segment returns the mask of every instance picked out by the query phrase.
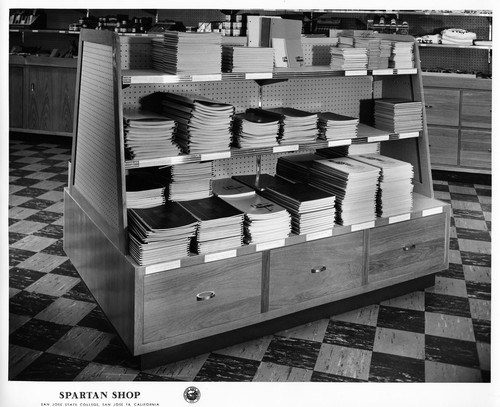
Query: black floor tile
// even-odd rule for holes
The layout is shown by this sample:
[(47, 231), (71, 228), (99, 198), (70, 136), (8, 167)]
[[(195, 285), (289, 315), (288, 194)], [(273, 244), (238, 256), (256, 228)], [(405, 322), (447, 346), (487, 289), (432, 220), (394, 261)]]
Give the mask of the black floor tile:
[(35, 198), (18, 205), (21, 207), (27, 208), (31, 209), (44, 210), (54, 204), (54, 202), (49, 200)]
[(79, 278), (79, 276), (76, 269), (73, 265), (70, 260), (68, 260), (63, 263), (52, 270), (51, 273), (56, 274), (72, 277)]
[(466, 285), (468, 297), (477, 299), (482, 300), (486, 300), (491, 301), (491, 283), (487, 283), (470, 281), (466, 281)]
[(34, 233), (33, 232), (34, 235), (49, 238), (58, 239), (62, 239), (63, 237), (63, 226), (59, 225), (49, 225), (45, 227)]
[(478, 196), (492, 196), (492, 191), (493, 190), (484, 188), (478, 187), (476, 187), (476, 192)]
[(52, 173), (56, 174), (60, 174), (66, 172), (67, 172), (67, 167), (56, 166), (52, 166), (42, 170), (44, 172)]
[(434, 191), (445, 192), (449, 192), (449, 186), (446, 184), (433, 184), (433, 189)]
[(9, 270), (9, 287), (10, 287), (22, 290), (29, 286), (45, 275), (45, 273), (37, 271), (20, 268), (14, 267)]
[(425, 311), (465, 317), (471, 317), (470, 311), (470, 307), (468, 299), (461, 297), (448, 295), (425, 292)]
[(452, 250), (459, 250), (459, 243), (457, 238), (450, 238), (449, 241), (449, 249)]
[(263, 362), (271, 362), (276, 364), (312, 370), (314, 368), (321, 346), (320, 342), (306, 340), (294, 338), (286, 338), (279, 336), (274, 336), (271, 341), (263, 358)]
[(355, 378), (332, 374), (315, 371), (314, 371), (311, 377), (311, 382), (367, 382), (364, 380)]
[(462, 280), (466, 277), (464, 277), (463, 265), (461, 264), (453, 263), (449, 263), (449, 265), (448, 269), (441, 271), (437, 273), (437, 276), (449, 278), (459, 279)]
[(53, 345), (67, 333), (72, 327), (66, 325), (62, 325), (46, 321), (38, 320), (34, 318), (23, 325), (11, 334), (8, 341), (12, 344), (36, 350), (45, 351)]
[(63, 295), (64, 298), (69, 298), (75, 300), (91, 302), (95, 302), (94, 298), (86, 286), (83, 282), (79, 282), (78, 284), (73, 287), (70, 291)]
[[(9, 172), (9, 176), (15, 176), (20, 177), (22, 178), (32, 174), (34, 172), (20, 169), (11, 169)], [(40, 181), (35, 181), (38, 182)], [(20, 185), (19, 183), (18, 185)]]
[(64, 252), (63, 245), (63, 239), (60, 239), (51, 245), (42, 250), (43, 253), (45, 253), (64, 257), (67, 254)]
[(491, 236), (489, 232), (489, 231), (469, 229), (463, 228), (456, 228), (457, 235), (458, 239), (466, 239), (486, 242), (490, 242), (491, 240)]
[(104, 332), (111, 333), (115, 333), (114, 329), (111, 324), (102, 311), (100, 307), (96, 307), (81, 320), (77, 325), (80, 326), (91, 328)]
[(60, 213), (49, 211), (41, 210), (39, 212), (28, 217), (26, 220), (43, 223), (52, 223), (60, 219), (63, 215), (64, 214)]
[(463, 265), (476, 266), (491, 267), (491, 254), (469, 252), (461, 251), (460, 253)]
[(481, 203), (481, 208), (483, 212), (487, 212), (491, 213), (492, 211), (492, 206), (491, 204)]
[(477, 351), (476, 343), (472, 342), (454, 339), (435, 336), (430, 335), (426, 335), (425, 340), (425, 348), (426, 360), (473, 368), (479, 368), (479, 361)]
[(122, 366), (127, 368), (138, 369), (140, 364), (138, 358), (133, 356), (118, 337), (115, 336), (110, 342), (107, 347), (102, 350), (94, 359), (93, 362), (98, 363), (111, 365), (118, 366)]
[(476, 211), (459, 209), (453, 209), (453, 217), (458, 218), (472, 219), (479, 220), (484, 220), (484, 213), (480, 211)]
[(51, 177), (48, 179), (51, 181), (62, 182), (66, 184), (67, 184), (68, 180), (68, 175), (66, 174), (58, 174)]
[(378, 314), (377, 327), (394, 329), (420, 333), (425, 333), (425, 312), (407, 309), (385, 306), (380, 305)]
[[(16, 190), (16, 195), (20, 196), (27, 197), (35, 198), (47, 192), (47, 190), (38, 188), (30, 187), (28, 187), (21, 190), (17, 191)], [(36, 181), (39, 182), (41, 181)]]
[(212, 352), (196, 376), (194, 381), (215, 381), (240, 382), (251, 381), (257, 372), (260, 362), (258, 361), (221, 355)]
[(73, 381), (83, 369), (87, 366), (89, 362), (77, 359), (61, 356), (45, 353), (38, 358), (15, 378), (15, 380), (22, 381)]
[(39, 293), (29, 292), (25, 291), (21, 291), (9, 299), (9, 312), (14, 314), (33, 317), (43, 310), (48, 306), (56, 299), (55, 297)]
[(14, 232), (9, 232), (9, 245), (11, 245), (20, 240), (26, 237), (28, 235)]
[(395, 355), (388, 354), (377, 352), (373, 352), (371, 362), (369, 377), (369, 382), (425, 382), (425, 364), (424, 360), (417, 359)]
[(491, 343), (491, 321), (486, 320), (472, 319), (474, 333), (476, 341), (487, 343)]
[[(29, 187), (40, 182), (40, 180), (29, 178), (19, 178), (9, 183), (12, 185), (17, 185), (27, 187)], [(19, 171), (23, 171), (27, 172), (28, 171), (22, 170), (17, 170)], [(10, 174), (8, 175), (12, 175), (14, 174)]]
[(450, 194), (451, 200), (459, 201), (472, 202), (479, 202), (477, 195), (473, 194), (472, 194), (451, 193)]
[(182, 381), (176, 379), (163, 376), (155, 375), (143, 372), (139, 372), (139, 374), (135, 377), (134, 381), (144, 381), (148, 382), (165, 381)]
[(15, 266), (25, 260), (29, 258), (35, 254), (35, 252), (26, 250), (13, 248), (11, 248), (13, 247), (9, 248), (9, 265), (11, 266)]
[(376, 328), (372, 326), (358, 324), (336, 320), (330, 320), (323, 341), (325, 343), (367, 350), (372, 351), (374, 343)]

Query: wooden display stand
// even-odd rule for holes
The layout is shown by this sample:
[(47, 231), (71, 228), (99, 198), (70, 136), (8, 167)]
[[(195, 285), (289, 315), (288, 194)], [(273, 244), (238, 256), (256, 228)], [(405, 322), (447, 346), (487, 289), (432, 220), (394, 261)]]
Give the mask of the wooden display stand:
[[(411, 212), (358, 225), (337, 226), (326, 232), (304, 235), (293, 235), (284, 240), (258, 245), (248, 245), (228, 251), (186, 257), (176, 261), (148, 266), (138, 266), (128, 254), (125, 185), (126, 174), (135, 168), (210, 160), (222, 165), (216, 176), (230, 176), (242, 172), (251, 173), (255, 168), (247, 169), (247, 162), (257, 156), (264, 169), (281, 153), (299, 153), (329, 146), (327, 141), (275, 149), (233, 150), (219, 154), (178, 156), (146, 161), (125, 161), (122, 108), (137, 103), (138, 95), (163, 89), (192, 90), (211, 96), (216, 93), (221, 101), (234, 101), (237, 110), (288, 102), (284, 93), (291, 92), (295, 107), (314, 106), (325, 111), (338, 100), (359, 110), (360, 99), (379, 97), (401, 97), (424, 101), (419, 67), (408, 71), (386, 70), (379, 72), (342, 72), (330, 70), (328, 66), (276, 71), (268, 74), (260, 81), (244, 74), (225, 74), (195, 77), (168, 75), (148, 70), (122, 71), (120, 42), (125, 38), (109, 32), (83, 30), (80, 39), (74, 144), (69, 187), (65, 191), (64, 249), (85, 283), (131, 353), (140, 357), (145, 366), (176, 360), (341, 312), (432, 285), (435, 273), (448, 267), (450, 207), (433, 198), (425, 115), (423, 132), (413, 134), (364, 135), (355, 142), (381, 142), (381, 153), (410, 162), (414, 167), (414, 207)], [(211, 291), (217, 295), (205, 301), (197, 301), (197, 293)], [(330, 90), (333, 94), (307, 93), (316, 87)], [(359, 93), (353, 83), (368, 87), (365, 93)], [(397, 40), (414, 41), (412, 37), (397, 36)], [(415, 46), (415, 61), (419, 61), (418, 50)]]

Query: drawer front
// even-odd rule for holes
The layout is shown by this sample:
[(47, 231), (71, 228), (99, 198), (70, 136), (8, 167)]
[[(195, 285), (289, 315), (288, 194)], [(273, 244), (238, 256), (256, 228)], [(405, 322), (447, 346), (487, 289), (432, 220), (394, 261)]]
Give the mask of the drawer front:
[(424, 95), (427, 124), (436, 125), (459, 126), (460, 96), (460, 90), (455, 90), (436, 88), (424, 88)]
[(491, 129), (492, 125), (492, 92), (484, 92), (469, 90), (464, 90), (462, 96), (461, 123), (462, 126), (467, 127), (486, 128)]
[(363, 232), (357, 232), (351, 234), (314, 241), (278, 249), (272, 250), (270, 256), (269, 310), (272, 310), (294, 305), (334, 293), (361, 286), (362, 280), (363, 242)]
[(460, 165), (471, 167), (492, 169), (492, 161), (491, 156), (492, 152), (491, 131), (469, 130), (462, 129), (461, 135), (462, 135), (461, 143), (460, 160)]
[(443, 264), (446, 258), (446, 214), (444, 213), (377, 228), (370, 230), (369, 247), (369, 262), (368, 283), (379, 281), (402, 275), (411, 274), (422, 275), (421, 273)]
[(454, 129), (439, 127), (433, 127), (429, 126), (428, 129), (431, 163), (432, 164), (458, 165), (458, 129)]
[[(259, 253), (226, 260), (222, 260), (208, 263), (145, 276), (144, 287), (144, 344), (220, 325), (260, 313), (261, 309), (261, 303), (262, 255)], [(207, 299), (199, 301), (198, 297)]]

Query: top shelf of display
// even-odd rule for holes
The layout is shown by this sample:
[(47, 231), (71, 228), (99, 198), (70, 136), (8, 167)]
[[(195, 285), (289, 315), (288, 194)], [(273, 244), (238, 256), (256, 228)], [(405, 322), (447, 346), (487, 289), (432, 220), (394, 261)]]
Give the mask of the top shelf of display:
[(420, 15), (451, 16), (478, 17), (492, 17), (493, 15), (492, 10), (360, 10), (350, 9), (346, 10), (328, 9), (318, 10), (320, 9), (311, 11), (316, 12), (332, 13), (353, 14), (391, 14), (414, 15)]

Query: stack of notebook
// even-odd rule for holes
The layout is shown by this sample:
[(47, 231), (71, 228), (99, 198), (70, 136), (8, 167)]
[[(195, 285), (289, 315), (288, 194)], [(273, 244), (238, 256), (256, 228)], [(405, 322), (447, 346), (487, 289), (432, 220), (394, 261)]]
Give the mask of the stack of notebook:
[(188, 256), (190, 251), (190, 242), (195, 233), (198, 222), (194, 217), (177, 203), (173, 202), (168, 202), (163, 205), (145, 209), (128, 209), (129, 246), (130, 255), (138, 264), (143, 266), (182, 258)]
[(380, 68), (388, 68), (391, 55), (392, 55), (392, 42), (391, 40), (381, 39), (380, 42)]
[(294, 182), (309, 183), (309, 173), (313, 160), (323, 159), (320, 155), (312, 153), (306, 154), (292, 154), (279, 157), (276, 166), (276, 174), (280, 177)]
[(414, 68), (414, 50), (413, 52), (414, 42), (393, 41), (392, 45), (391, 56), (389, 62), (389, 67), (396, 69), (403, 69)]
[(380, 39), (371, 37), (354, 37), (354, 48), (367, 48), (367, 53), (368, 61), (367, 68), (370, 70), (382, 68), (387, 68), (388, 65), (383, 66), (384, 62), (389, 62), (383, 60), (380, 56), (381, 52), (380, 45)]
[(345, 156), (355, 155), (375, 153), (380, 153), (380, 145), (379, 141), (374, 143), (367, 143), (353, 144), (342, 146), (331, 147), (317, 150), (317, 154), (323, 157), (328, 158), (347, 157)]
[(257, 194), (254, 190), (243, 184), (233, 179), (224, 179), (219, 183), (213, 183), (217, 185), (214, 192), (221, 191), (220, 197), (228, 203), (245, 214), (244, 227), (244, 244), (255, 244), (284, 239), (289, 236), (291, 229), (291, 220), (290, 215), (286, 209), (275, 203)]
[(192, 249), (196, 254), (205, 254), (216, 251), (220, 251), (240, 247), (243, 243), (243, 227), (244, 213), (230, 205), (219, 197), (213, 196), (212, 197), (203, 199), (187, 201), (180, 203), (191, 215), (199, 221), (198, 227), (196, 231), (196, 238), (193, 242)]
[(185, 153), (193, 154), (228, 151), (231, 140), (231, 125), (234, 113), (234, 108), (232, 105), (208, 99), (197, 95), (193, 96), (180, 95), (172, 93), (164, 92), (161, 101), (163, 114), (177, 122), (177, 128), (175, 136), (175, 141)]
[(165, 203), (165, 186), (161, 183), (151, 179), (148, 173), (134, 172), (126, 176), (126, 198), (127, 208), (130, 209), (149, 208), (161, 205)]
[(212, 166), (212, 160), (205, 162), (200, 162), (180, 164), (164, 168), (165, 176), (169, 178), (168, 187), (168, 199), (172, 201), (185, 201), (195, 199), (202, 199), (212, 196), (211, 182), (213, 177)]
[(259, 193), (264, 197), (287, 209), (291, 215), (292, 223), (292, 232), (295, 234), (305, 234), (319, 232), (333, 228), (335, 221), (335, 196), (327, 192), (318, 189), (306, 184), (290, 182), (280, 178), (265, 174), (261, 176), (261, 183), (263, 190)]
[(278, 145), (278, 140), (280, 129), (280, 125), (281, 115), (261, 109), (255, 108), (251, 108), (242, 113), (234, 115), (233, 132), (233, 145), (240, 148), (248, 148), (269, 147)]
[(220, 33), (210, 32), (188, 32), (166, 31), (162, 38), (154, 38), (152, 41), (152, 55), (153, 69), (175, 75), (183, 75), (206, 74), (221, 73), (222, 63), (222, 37)]
[(124, 109), (123, 114), (124, 137), (126, 150), (129, 152), (131, 158), (138, 159), (144, 159), (166, 157), (178, 155), (180, 151), (173, 141), (173, 136), (176, 126), (176, 124), (174, 120), (156, 113), (152, 112), (133, 109)]
[(318, 118), (319, 138), (323, 140), (335, 140), (356, 138), (360, 119), (349, 116), (347, 116), (331, 112), (323, 112), (318, 114)]
[(313, 113), (289, 107), (280, 107), (278, 108), (270, 108), (265, 110), (281, 115), (279, 139), (280, 144), (295, 144), (315, 142), (318, 136), (318, 126), (317, 128), (318, 117), (317, 113)]
[(311, 170), (311, 179), (310, 184), (336, 196), (336, 223), (343, 225), (348, 225), (373, 221), (376, 216), (376, 199), (377, 187), (380, 169), (346, 157), (314, 161)]
[(223, 72), (243, 73), (262, 72), (273, 72), (274, 62), (274, 52), (272, 48), (262, 47), (227, 46), (223, 46), (222, 57), (222, 68)]
[(374, 116), (375, 120), (375, 128), (395, 133), (417, 132), (422, 130), (423, 124), (423, 108), (422, 102), (403, 99), (377, 99), (375, 102)]
[(387, 217), (404, 213), (409, 213), (413, 206), (413, 194), (412, 196), (413, 186), (412, 182), (413, 176), (413, 166), (409, 163), (378, 154), (364, 154), (350, 157), (356, 160), (379, 168), (381, 169), (378, 188), (376, 206), (377, 216), (382, 217)]
[(332, 70), (342, 70), (346, 71), (355, 70), (366, 70), (368, 62), (367, 48), (352, 48), (344, 46), (340, 44), (336, 47), (331, 47), (330, 51), (331, 57), (330, 66)]

